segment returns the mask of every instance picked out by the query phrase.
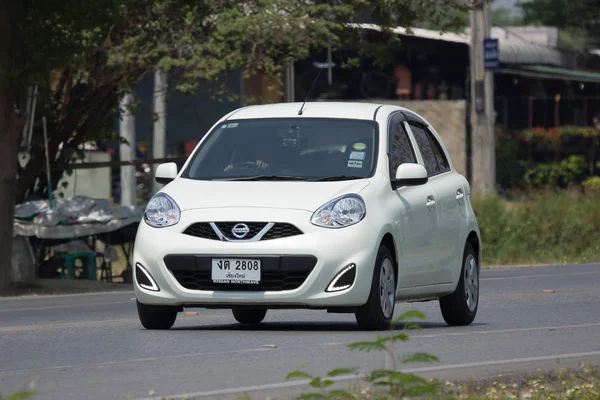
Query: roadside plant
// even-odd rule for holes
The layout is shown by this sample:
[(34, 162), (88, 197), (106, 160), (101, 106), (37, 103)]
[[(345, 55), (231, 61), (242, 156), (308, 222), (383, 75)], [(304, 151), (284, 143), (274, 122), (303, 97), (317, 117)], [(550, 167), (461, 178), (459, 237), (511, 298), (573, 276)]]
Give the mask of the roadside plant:
[(0, 396), (0, 400), (24, 400), (33, 399), (37, 393), (31, 390), (22, 390), (11, 394), (6, 397), (4, 397), (1, 393)]
[[(412, 320), (425, 318), (424, 314), (418, 311), (408, 311), (394, 320), (389, 334), (384, 336), (377, 334), (372, 341), (359, 341), (348, 344), (349, 349), (368, 352), (377, 351), (384, 352), (392, 364), (390, 368), (377, 369), (365, 374), (357, 374), (358, 368), (347, 367), (337, 368), (328, 372), (326, 377), (314, 376), (304, 371), (298, 370), (291, 372), (286, 376), (286, 380), (294, 378), (303, 378), (309, 380), (309, 385), (318, 391), (303, 394), (297, 399), (306, 400), (337, 399), (335, 400), (363, 398), (359, 392), (340, 389), (329, 389), (339, 378), (347, 378), (351, 374), (355, 374), (365, 382), (373, 387), (374, 399), (402, 399), (406, 398), (434, 396), (439, 390), (439, 383), (408, 373), (401, 371), (400, 367), (407, 364), (437, 362), (438, 358), (431, 354), (419, 352), (406, 356), (398, 356), (394, 345), (407, 342), (409, 338), (408, 331), (422, 328)], [(402, 329), (398, 331), (393, 329), (401, 325)]]

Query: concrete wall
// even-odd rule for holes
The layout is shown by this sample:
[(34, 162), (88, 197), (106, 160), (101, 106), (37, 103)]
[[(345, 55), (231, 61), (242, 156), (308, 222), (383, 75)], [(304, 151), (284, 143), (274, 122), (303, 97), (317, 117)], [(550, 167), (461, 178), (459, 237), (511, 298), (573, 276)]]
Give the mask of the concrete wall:
[(466, 177), (467, 175), (467, 157), (466, 134), (467, 130), (466, 121), (466, 100), (425, 100), (421, 101), (417, 100), (402, 101), (390, 100), (374, 100), (371, 102), (386, 104), (391, 104), (401, 106), (411, 110), (422, 116), (425, 119), (434, 127), (441, 137), (448, 151), (457, 171)]

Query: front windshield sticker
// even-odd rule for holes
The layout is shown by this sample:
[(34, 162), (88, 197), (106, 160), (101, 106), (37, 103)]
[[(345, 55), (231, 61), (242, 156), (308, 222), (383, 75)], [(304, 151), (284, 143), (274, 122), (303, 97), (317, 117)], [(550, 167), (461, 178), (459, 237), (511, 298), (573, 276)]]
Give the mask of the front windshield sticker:
[(367, 147), (367, 145), (363, 143), (356, 143), (353, 145), (353, 149), (355, 150), (362, 151), (366, 149)]
[(347, 166), (351, 168), (362, 168), (363, 166), (363, 162), (361, 161), (355, 161), (351, 160), (349, 161)]
[(358, 152), (354, 151), (350, 153), (349, 159), (352, 160), (364, 160), (365, 158), (366, 153), (364, 152)]
[(229, 123), (227, 126), (227, 128), (235, 128), (240, 124), (238, 123)]

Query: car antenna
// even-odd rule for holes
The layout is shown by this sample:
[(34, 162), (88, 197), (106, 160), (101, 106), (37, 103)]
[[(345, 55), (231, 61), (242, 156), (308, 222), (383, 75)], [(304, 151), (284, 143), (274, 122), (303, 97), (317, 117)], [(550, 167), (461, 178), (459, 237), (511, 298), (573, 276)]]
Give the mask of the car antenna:
[(320, 75), (324, 68), (322, 67), (321, 67), (319, 72), (317, 75), (317, 76), (313, 82), (311, 87), (308, 92), (302, 105), (298, 113), (298, 115), (302, 115), (304, 106), (308, 98), (318, 79)]

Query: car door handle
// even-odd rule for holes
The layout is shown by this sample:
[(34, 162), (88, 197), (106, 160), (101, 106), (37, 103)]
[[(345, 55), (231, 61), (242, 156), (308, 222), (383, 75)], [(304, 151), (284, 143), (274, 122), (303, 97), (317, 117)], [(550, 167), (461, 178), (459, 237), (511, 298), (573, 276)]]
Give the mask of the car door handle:
[(457, 191), (456, 200), (460, 202), (464, 197), (464, 193), (463, 193), (462, 189), (458, 189)]
[(433, 196), (428, 196), (426, 204), (427, 207), (429, 208), (433, 207), (436, 203), (436, 202)]

